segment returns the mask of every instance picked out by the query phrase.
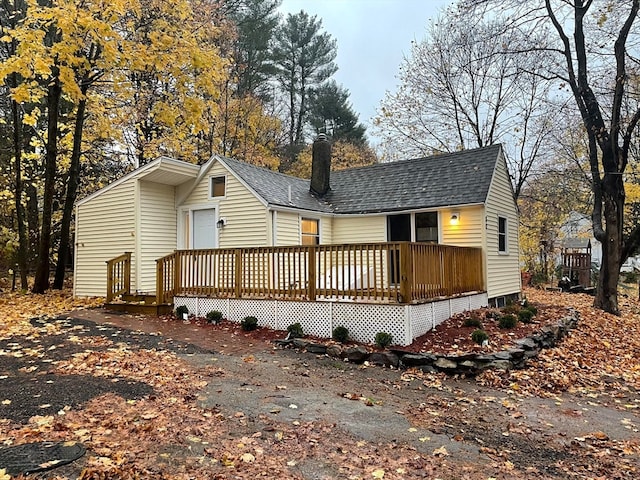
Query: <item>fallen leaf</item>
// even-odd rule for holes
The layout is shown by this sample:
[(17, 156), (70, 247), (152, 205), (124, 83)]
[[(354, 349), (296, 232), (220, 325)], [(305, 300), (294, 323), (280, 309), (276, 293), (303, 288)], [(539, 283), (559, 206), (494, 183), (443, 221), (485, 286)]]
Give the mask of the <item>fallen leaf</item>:
[(443, 446), (439, 448), (434, 450), (433, 453), (434, 456), (448, 456), (449, 454), (445, 446)]
[(253, 463), (255, 460), (255, 456), (250, 453), (245, 453), (240, 457), (243, 462), (248, 463)]

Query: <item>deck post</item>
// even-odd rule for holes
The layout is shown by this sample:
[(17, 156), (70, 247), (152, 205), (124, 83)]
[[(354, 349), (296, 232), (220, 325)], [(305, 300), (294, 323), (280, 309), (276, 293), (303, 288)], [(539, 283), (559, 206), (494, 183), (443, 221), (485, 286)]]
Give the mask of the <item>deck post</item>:
[(412, 267), (413, 263), (412, 258), (412, 251), (409, 242), (402, 242), (399, 244), (400, 254), (400, 260), (399, 264), (400, 270), (399, 298), (398, 299), (399, 303), (410, 303), (412, 299), (412, 288), (413, 276)]
[(316, 249), (315, 245), (309, 247), (308, 252), (308, 281), (307, 290), (308, 300), (315, 302), (316, 300), (316, 279), (317, 275), (316, 258)]
[(181, 290), (181, 286), (182, 258), (182, 254), (178, 251), (176, 251), (175, 259), (174, 274), (174, 295), (178, 294)]
[(242, 249), (237, 248), (239, 249), (235, 249), (235, 280), (234, 284), (235, 294), (235, 298), (241, 298), (242, 288)]
[(156, 262), (156, 303), (160, 304), (164, 303), (164, 277), (163, 273), (164, 259), (157, 259)]
[(132, 252), (125, 252), (126, 257), (124, 263), (124, 287), (126, 295), (131, 293), (131, 258)]

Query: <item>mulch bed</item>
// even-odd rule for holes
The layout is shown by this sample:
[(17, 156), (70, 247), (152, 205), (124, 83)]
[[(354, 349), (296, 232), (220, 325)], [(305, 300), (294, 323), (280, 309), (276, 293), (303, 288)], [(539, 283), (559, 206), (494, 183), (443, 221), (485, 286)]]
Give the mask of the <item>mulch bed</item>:
[[(512, 345), (514, 341), (528, 336), (538, 331), (544, 326), (556, 322), (568, 313), (568, 309), (558, 306), (538, 304), (532, 304), (539, 310), (531, 323), (518, 322), (515, 328), (501, 330), (496, 319), (490, 318), (492, 314), (501, 313), (499, 309), (485, 308), (479, 309), (472, 312), (466, 312), (453, 316), (439, 325), (433, 330), (415, 339), (411, 345), (395, 348), (402, 351), (418, 353), (455, 354), (474, 352), (490, 353), (502, 350)], [(208, 332), (217, 332), (230, 334), (239, 342), (247, 342), (253, 345), (261, 342), (270, 343), (276, 340), (282, 340), (287, 336), (287, 332), (266, 327), (261, 327), (252, 331), (243, 331), (239, 323), (225, 320), (217, 324), (208, 323), (206, 319), (193, 317), (188, 321), (192, 325), (196, 325)], [(464, 327), (465, 320), (471, 316), (478, 318), (482, 323), (482, 329), (489, 335), (489, 344), (483, 347), (473, 342), (470, 335), (478, 327)], [(305, 340), (321, 343), (332, 343), (332, 339), (326, 339), (305, 335)], [(178, 320), (172, 315), (162, 317), (163, 321), (184, 323), (184, 320)], [(361, 345), (371, 348), (376, 346), (357, 342), (350, 342), (346, 345)]]

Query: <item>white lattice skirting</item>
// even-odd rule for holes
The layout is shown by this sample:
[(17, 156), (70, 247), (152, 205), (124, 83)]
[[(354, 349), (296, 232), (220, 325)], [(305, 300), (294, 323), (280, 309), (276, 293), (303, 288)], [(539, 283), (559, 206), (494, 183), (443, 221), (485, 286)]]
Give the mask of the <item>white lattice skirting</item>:
[(174, 297), (175, 307), (185, 305), (189, 312), (201, 317), (214, 310), (220, 311), (228, 320), (239, 322), (247, 316), (256, 316), (260, 325), (280, 330), (286, 330), (289, 325), (299, 322), (302, 326), (305, 334), (326, 338), (330, 338), (335, 327), (342, 326), (347, 328), (351, 339), (359, 342), (374, 343), (375, 335), (379, 332), (391, 333), (396, 345), (409, 345), (416, 338), (424, 334), (455, 314), (487, 306), (489, 301), (485, 292), (416, 305), (389, 305), (325, 301), (319, 302), (309, 302), (241, 299), (223, 299), (196, 297)]

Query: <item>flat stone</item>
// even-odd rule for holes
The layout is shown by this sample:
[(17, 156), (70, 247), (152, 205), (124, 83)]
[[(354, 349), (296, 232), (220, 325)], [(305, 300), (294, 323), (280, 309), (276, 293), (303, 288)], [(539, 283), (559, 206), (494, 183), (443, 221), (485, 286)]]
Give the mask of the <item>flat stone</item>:
[(477, 370), (478, 368), (478, 363), (475, 362), (470, 360), (466, 360), (462, 362), (458, 365), (461, 367), (472, 370)]
[(510, 351), (501, 351), (494, 353), (493, 356), (496, 360), (511, 360), (511, 356), (509, 352)]
[(443, 357), (440, 357), (435, 361), (434, 366), (439, 369), (443, 369), (447, 370), (456, 369), (458, 366), (457, 362), (451, 360)]
[(513, 365), (511, 361), (505, 360), (497, 360), (495, 361), (490, 363), (486, 365), (486, 368), (491, 368), (501, 370), (509, 370), (513, 368)]
[(343, 350), (341, 346), (333, 344), (334, 345), (329, 345), (326, 349), (326, 354), (332, 357), (340, 357), (342, 356)]
[(399, 359), (397, 355), (391, 352), (374, 352), (369, 355), (368, 360), (371, 363), (375, 365), (389, 366), (398, 367), (399, 363)]
[(525, 350), (518, 348), (514, 348), (507, 350), (507, 352), (513, 360), (519, 360), (523, 358), (525, 353)]
[(293, 340), (293, 344), (296, 348), (305, 349), (309, 343), (309, 342), (306, 341), (300, 338), (294, 338)]
[(528, 337), (522, 339), (520, 339), (515, 342), (515, 344), (521, 347), (526, 350), (531, 350), (537, 348), (537, 344), (536, 343), (532, 338)]
[(360, 346), (352, 347), (347, 349), (343, 352), (343, 356), (348, 359), (348, 361), (355, 363), (363, 363), (369, 356), (368, 352), (365, 348)]
[(402, 363), (407, 366), (413, 366), (430, 365), (434, 363), (437, 357), (431, 354), (403, 354), (401, 358)]
[(306, 351), (310, 353), (319, 354), (325, 354), (327, 351), (327, 346), (322, 344), (310, 343), (306, 345)]

